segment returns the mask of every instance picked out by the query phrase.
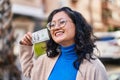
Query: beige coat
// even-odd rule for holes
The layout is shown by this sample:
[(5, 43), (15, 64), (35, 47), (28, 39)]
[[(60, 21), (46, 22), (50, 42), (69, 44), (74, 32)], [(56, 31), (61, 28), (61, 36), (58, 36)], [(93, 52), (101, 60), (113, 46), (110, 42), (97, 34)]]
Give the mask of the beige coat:
[[(36, 60), (33, 58), (33, 54), (32, 47), (30, 46), (26, 46), (20, 45), (20, 52), (19, 56), (22, 69), (22, 71), (24, 75), (24, 76), (32, 78), (30, 79), (33, 80), (47, 80), (57, 60), (58, 56), (54, 58), (50, 58), (46, 56), (48, 55), (45, 54), (41, 56)], [(77, 75), (76, 80), (108, 80), (107, 77), (106, 71), (103, 65), (99, 60), (100, 59), (95, 59), (97, 60), (91, 60), (91, 62), (90, 62), (86, 60), (85, 59), (81, 65), (80, 64), (79, 71), (77, 73)]]

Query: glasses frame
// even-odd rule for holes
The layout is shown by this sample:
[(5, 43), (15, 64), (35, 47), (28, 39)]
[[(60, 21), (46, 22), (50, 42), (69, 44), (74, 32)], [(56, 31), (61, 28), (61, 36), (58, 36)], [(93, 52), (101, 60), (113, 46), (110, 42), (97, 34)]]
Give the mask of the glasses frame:
[[(58, 28), (64, 27), (66, 25), (67, 21), (72, 22), (71, 20), (68, 20), (64, 18), (62, 18), (57, 21), (58, 22), (54, 21), (50, 22), (47, 24), (48, 31), (49, 30), (52, 30), (57, 26), (56, 25), (60, 27)], [(55, 23), (55, 24), (54, 28), (53, 26), (52, 29), (50, 28), (50, 24), (53, 22)], [(65, 21), (64, 24), (62, 23), (63, 19)]]

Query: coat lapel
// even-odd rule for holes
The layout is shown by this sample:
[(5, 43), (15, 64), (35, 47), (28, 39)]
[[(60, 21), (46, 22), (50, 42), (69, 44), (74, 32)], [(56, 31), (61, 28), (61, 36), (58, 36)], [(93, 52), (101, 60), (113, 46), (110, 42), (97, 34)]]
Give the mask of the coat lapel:
[(57, 57), (53, 58), (48, 58), (48, 67), (47, 74), (46, 78), (48, 78), (45, 80), (49, 80), (48, 79), (49, 76), (52, 70), (53, 69), (56, 62), (59, 56), (59, 54)]
[(86, 60), (84, 59), (80, 66), (78, 71), (77, 74), (76, 80), (85, 80), (86, 68), (87, 67)]

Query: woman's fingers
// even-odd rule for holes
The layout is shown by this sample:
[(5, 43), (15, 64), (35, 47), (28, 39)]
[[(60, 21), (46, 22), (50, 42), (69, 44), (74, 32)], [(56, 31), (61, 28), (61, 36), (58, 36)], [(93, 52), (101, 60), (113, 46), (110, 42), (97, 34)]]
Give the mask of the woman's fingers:
[(28, 32), (26, 37), (29, 42), (32, 42), (32, 34), (29, 32)]
[(20, 44), (25, 45), (32, 46), (32, 39), (31, 35), (32, 35), (29, 31), (28, 33), (24, 35), (20, 42)]

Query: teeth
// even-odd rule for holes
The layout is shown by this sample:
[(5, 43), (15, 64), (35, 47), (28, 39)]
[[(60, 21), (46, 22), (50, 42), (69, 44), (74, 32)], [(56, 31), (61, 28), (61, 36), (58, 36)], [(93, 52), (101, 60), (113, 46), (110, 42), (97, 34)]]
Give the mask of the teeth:
[(56, 33), (56, 35), (60, 35), (62, 33)]
[(61, 31), (59, 31), (55, 33), (56, 36), (59, 35), (63, 34), (65, 32)]

